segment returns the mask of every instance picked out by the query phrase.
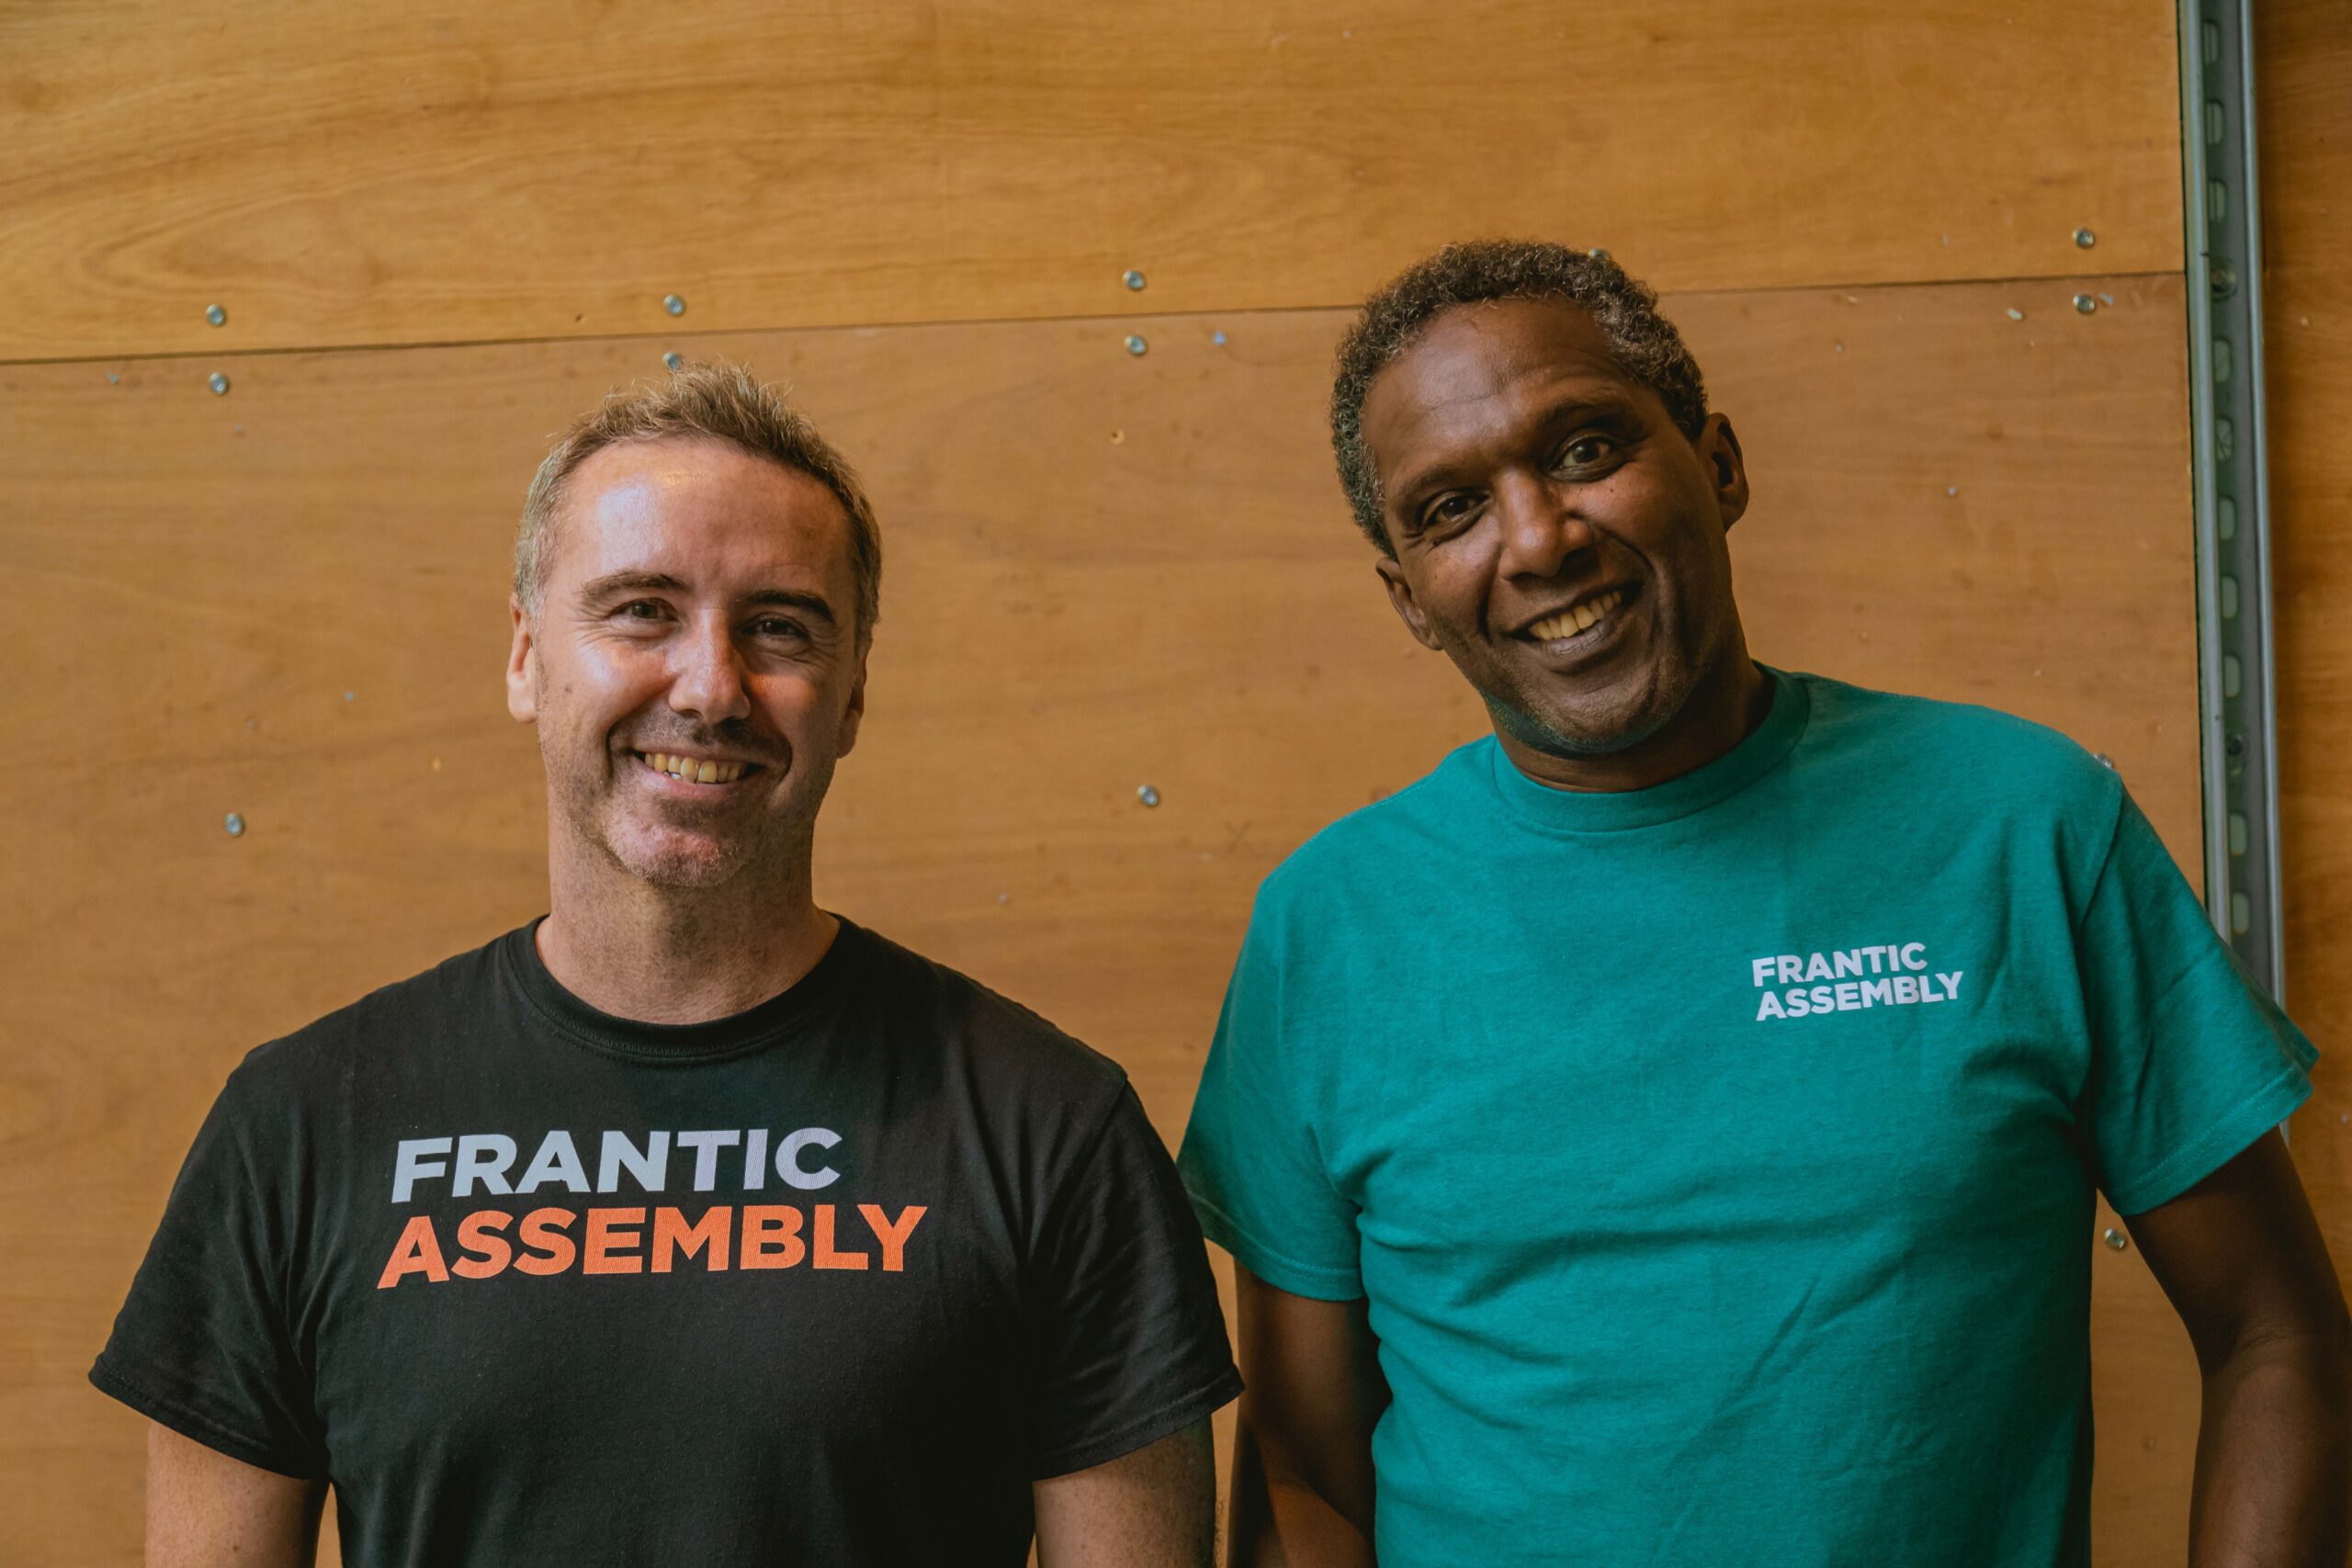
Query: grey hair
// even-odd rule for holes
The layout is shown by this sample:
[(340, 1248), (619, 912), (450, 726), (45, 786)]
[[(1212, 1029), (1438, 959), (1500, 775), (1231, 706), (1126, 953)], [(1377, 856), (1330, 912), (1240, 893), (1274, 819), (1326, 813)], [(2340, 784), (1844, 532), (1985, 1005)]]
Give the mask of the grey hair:
[(547, 581), (552, 520), (571, 475), (595, 452), (624, 443), (695, 437), (720, 441), (815, 479), (833, 494), (848, 517), (858, 646), (868, 643), (877, 618), (882, 560), (878, 524), (855, 474), (842, 456), (775, 389), (758, 381), (745, 367), (726, 363), (687, 363), (677, 369), (666, 383), (614, 392), (561, 434), (540, 465), (527, 491), (516, 539), (513, 587), (526, 613), (536, 616)]
[(1358, 526), (1385, 554), (1396, 554), (1385, 526), (1376, 468), (1361, 424), (1364, 402), (1376, 375), (1409, 348), (1439, 316), (1457, 307), (1498, 299), (1564, 299), (1585, 310), (1600, 329), (1620, 367), (1657, 394), (1679, 429), (1694, 439), (1706, 423), (1707, 406), (1702, 374), (1674, 325), (1657, 311), (1657, 295), (1600, 251), (1585, 252), (1545, 241), (1492, 240), (1453, 244), (1404, 271), (1368, 299), (1339, 346), (1329, 418), (1340, 478)]

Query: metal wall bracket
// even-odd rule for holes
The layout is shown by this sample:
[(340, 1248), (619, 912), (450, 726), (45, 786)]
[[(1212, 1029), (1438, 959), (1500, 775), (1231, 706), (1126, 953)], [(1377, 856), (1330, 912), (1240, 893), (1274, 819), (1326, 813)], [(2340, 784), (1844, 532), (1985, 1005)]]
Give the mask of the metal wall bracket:
[(2283, 962), (2277, 810), (2276, 738), (2261, 304), (2261, 263), (2250, 0), (2179, 0), (2185, 231), (2196, 536), (2206, 899), (2215, 925), (2255, 978), (2283, 1000)]

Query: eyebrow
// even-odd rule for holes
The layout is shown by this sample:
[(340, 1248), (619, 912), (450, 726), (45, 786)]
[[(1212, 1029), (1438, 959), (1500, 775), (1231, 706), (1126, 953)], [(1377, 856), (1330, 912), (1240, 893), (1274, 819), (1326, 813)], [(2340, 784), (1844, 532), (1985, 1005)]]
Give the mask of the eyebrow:
[[(626, 593), (650, 592), (689, 593), (691, 585), (672, 574), (624, 571), (594, 580), (582, 586), (579, 597), (582, 604), (593, 604)], [(820, 593), (769, 587), (745, 595), (737, 603), (744, 606), (791, 609), (833, 626), (839, 620), (829, 603)]]
[(811, 592), (780, 589), (765, 589), (747, 595), (740, 602), (747, 606), (791, 609), (823, 622), (829, 626), (836, 626), (836, 617), (831, 605), (820, 595)]
[[(1621, 414), (1634, 409), (1634, 400), (1609, 390), (1577, 391), (1556, 401), (1539, 416), (1538, 426), (1547, 432), (1595, 414)], [(1470, 471), (1469, 466), (1443, 460), (1408, 477), (1407, 482), (1396, 486), (1392, 491), (1409, 523), (1415, 506), (1433, 494), (1461, 481)]]

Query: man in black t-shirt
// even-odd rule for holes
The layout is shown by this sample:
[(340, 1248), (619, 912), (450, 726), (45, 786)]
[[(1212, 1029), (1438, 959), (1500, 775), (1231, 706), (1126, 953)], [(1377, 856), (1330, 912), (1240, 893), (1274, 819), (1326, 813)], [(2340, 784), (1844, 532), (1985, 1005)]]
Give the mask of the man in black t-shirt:
[(550, 914), (252, 1053), (232, 1076), (190, 1153), (92, 1381), (150, 1418), (149, 1562), (308, 1562), (330, 1483), (346, 1563), (1022, 1563), (1034, 1532), (1044, 1564), (1207, 1565), (1214, 1491), (1206, 1418), (1238, 1389), (1200, 1236), (1167, 1156), (1119, 1068), (1014, 1004), (813, 904), (812, 830), (835, 763), (857, 736), (879, 572), (878, 536), (856, 479), (811, 427), (736, 368), (692, 367), (658, 389), (610, 400), (561, 439), (531, 485), (517, 549), (508, 705), (537, 732), (549, 789)]

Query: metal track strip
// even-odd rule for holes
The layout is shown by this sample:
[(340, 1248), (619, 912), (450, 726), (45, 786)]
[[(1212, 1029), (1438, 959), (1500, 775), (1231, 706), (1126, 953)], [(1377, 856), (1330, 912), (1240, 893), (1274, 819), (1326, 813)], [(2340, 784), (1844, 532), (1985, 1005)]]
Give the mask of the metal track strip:
[(2215, 924), (2253, 976), (2283, 1000), (2283, 976), (2261, 301), (2261, 264), (2250, 0), (2179, 0), (2185, 227), (2197, 555), (2206, 898)]

